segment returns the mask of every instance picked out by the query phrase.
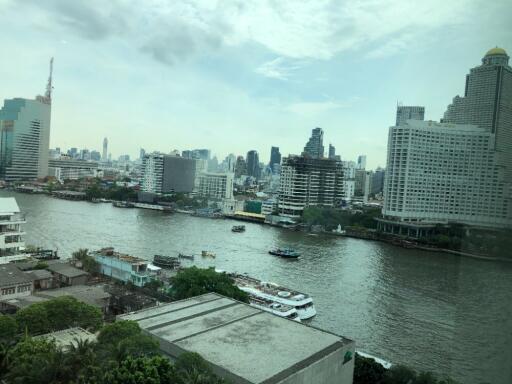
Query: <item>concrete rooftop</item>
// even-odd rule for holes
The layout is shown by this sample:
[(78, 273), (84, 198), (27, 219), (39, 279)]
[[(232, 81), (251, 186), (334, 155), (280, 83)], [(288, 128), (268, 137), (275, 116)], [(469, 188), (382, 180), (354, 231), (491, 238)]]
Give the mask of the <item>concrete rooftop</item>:
[(7, 214), (12, 214), (19, 213), (20, 211), (19, 207), (14, 197), (7, 197), (5, 198), (0, 198), (0, 215)]
[(250, 383), (276, 383), (319, 360), (351, 341), (338, 336), (297, 322), (282, 318), (217, 294), (206, 294), (197, 297), (143, 310), (133, 313), (119, 316), (120, 320), (136, 320), (142, 328), (160, 341), (169, 342), (173, 350), (190, 351), (196, 352), (211, 363), (234, 374)]

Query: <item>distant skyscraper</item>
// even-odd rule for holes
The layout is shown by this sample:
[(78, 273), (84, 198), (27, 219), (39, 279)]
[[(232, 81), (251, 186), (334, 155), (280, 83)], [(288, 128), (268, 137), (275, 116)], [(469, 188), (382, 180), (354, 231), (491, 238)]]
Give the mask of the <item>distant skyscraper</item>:
[(183, 193), (189, 193), (193, 191), (195, 183), (196, 173), (196, 160), (171, 155), (167, 155), (159, 153), (151, 153), (144, 156), (142, 168), (143, 176), (142, 188), (144, 192), (161, 193), (168, 193), (172, 192)]
[(108, 139), (105, 137), (103, 141), (102, 161), (105, 162), (109, 161), (108, 160)]
[(243, 175), (247, 175), (247, 164), (243, 156), (238, 156), (236, 160), (235, 171), (235, 177), (237, 177), (237, 178)]
[(373, 172), (372, 176), (370, 194), (375, 195), (376, 195), (383, 192), (384, 186), (385, 173), (385, 169), (379, 167)]
[(310, 157), (315, 158), (322, 158), (324, 157), (323, 134), (323, 130), (318, 127), (312, 130), (312, 134), (309, 140), (304, 148), (304, 154)]
[(275, 164), (280, 164), (281, 162), (281, 154), (279, 150), (279, 147), (271, 147), (271, 151), (270, 158), (269, 166), (271, 167), (273, 172), (275, 172)]
[(101, 155), (99, 151), (94, 150), (90, 152), (90, 160), (95, 161), (100, 161), (101, 159)]
[(331, 144), (329, 144), (329, 148), (328, 157), (330, 159), (335, 159), (336, 157), (336, 152), (335, 147)]
[(366, 165), (367, 157), (366, 155), (360, 155), (359, 157), (358, 155), (357, 165), (357, 169), (366, 169)]
[(140, 148), (139, 159), (141, 159), (141, 161), (144, 157), (146, 153), (145, 149), (144, 148)]
[(259, 156), (257, 151), (256, 150), (252, 150), (247, 153), (246, 161), (247, 165), (247, 174), (257, 179), (261, 178), (260, 177), (260, 171)]
[(396, 115), (396, 126), (399, 126), (405, 124), (407, 120), (419, 120), (423, 121), (424, 119), (425, 107), (419, 106), (406, 106), (398, 105)]
[(0, 112), (0, 178), (9, 181), (41, 178), (48, 176), (49, 141), (50, 133), (52, 81), (53, 57), (50, 62), (50, 74), (45, 96), (37, 96), (34, 100), (19, 98), (5, 100), (4, 105)]

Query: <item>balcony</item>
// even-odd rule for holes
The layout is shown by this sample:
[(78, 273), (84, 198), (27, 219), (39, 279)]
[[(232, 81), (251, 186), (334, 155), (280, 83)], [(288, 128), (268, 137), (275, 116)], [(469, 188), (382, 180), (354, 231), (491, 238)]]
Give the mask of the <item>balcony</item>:
[(26, 218), (25, 214), (19, 213), (18, 214), (10, 215), (4, 215), (0, 216), (0, 225), (17, 224), (22, 224), (26, 223)]

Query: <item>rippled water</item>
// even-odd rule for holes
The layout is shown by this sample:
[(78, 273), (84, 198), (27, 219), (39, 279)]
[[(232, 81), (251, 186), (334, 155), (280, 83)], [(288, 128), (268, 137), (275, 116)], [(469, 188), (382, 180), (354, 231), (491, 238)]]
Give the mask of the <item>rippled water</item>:
[[(377, 242), (326, 236), (311, 236), (255, 224), (246, 224), (246, 233), (234, 234), (230, 231), (233, 221), (205, 219), (139, 209), (119, 209), (107, 204), (96, 204), (59, 200), (43, 196), (18, 194), (2, 191), (0, 196), (15, 196), (21, 208), (27, 214), (26, 243), (59, 249), (62, 258), (79, 248), (94, 249), (111, 245), (120, 251), (150, 259), (155, 253), (172, 255), (178, 252), (199, 254), (202, 249), (214, 252), (218, 257), (213, 260), (195, 259), (198, 266), (210, 265), (230, 271), (246, 272), (253, 276), (304, 291), (313, 296), (318, 315), (312, 320), (312, 324), (356, 340), (359, 349), (393, 362), (406, 364), (416, 368), (449, 375), (465, 384), (489, 383), (512, 384), (512, 264), (487, 262), (443, 254), (404, 249)], [(267, 250), (275, 246), (292, 246), (303, 254), (297, 262), (268, 255)]]

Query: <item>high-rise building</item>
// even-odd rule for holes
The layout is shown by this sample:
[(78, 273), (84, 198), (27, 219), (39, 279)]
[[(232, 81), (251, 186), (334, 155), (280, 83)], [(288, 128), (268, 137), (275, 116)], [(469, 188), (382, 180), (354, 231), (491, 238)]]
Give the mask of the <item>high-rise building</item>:
[(103, 141), (102, 159), (100, 159), (104, 162), (107, 162), (108, 160), (108, 139), (105, 137)]
[(205, 172), (197, 176), (195, 193), (200, 196), (207, 197), (220, 200), (233, 198), (233, 181), (234, 175), (231, 173), (218, 173)]
[[(481, 227), (497, 228), (512, 227), (512, 70), (508, 64), (509, 58), (504, 49), (494, 48), (486, 53), (480, 66), (471, 69), (467, 76), (464, 97), (456, 96), (444, 115), (443, 123), (411, 121), (404, 125), (390, 128), (388, 143), (388, 166), (385, 179), (383, 216), (389, 221), (382, 221), (381, 228), (385, 230), (406, 230), (402, 227), (396, 228), (395, 222), (430, 224), (454, 222)], [(407, 229), (407, 234), (417, 236), (425, 235), (425, 228)]]
[(95, 161), (97, 162), (101, 160), (101, 155), (99, 151), (93, 150), (90, 153), (90, 160)]
[(385, 170), (385, 169), (379, 167), (372, 173), (371, 186), (370, 193), (371, 195), (375, 195), (383, 193), (384, 188)]
[(281, 163), (281, 154), (279, 148), (280, 147), (276, 147), (272, 146), (271, 149), (270, 160), (269, 165), (274, 173), (276, 172), (275, 165)]
[(323, 134), (323, 130), (318, 127), (312, 130), (312, 134), (305, 147), (304, 148), (304, 155), (314, 158), (322, 158), (324, 157)]
[(144, 157), (146, 153), (145, 149), (144, 148), (140, 148), (139, 158), (141, 161)]
[(366, 169), (366, 165), (367, 157), (366, 155), (359, 155), (357, 161), (357, 169)]
[(196, 175), (196, 160), (175, 156), (162, 154), (155, 152), (144, 156), (142, 167), (143, 174), (142, 189), (145, 192), (158, 193), (156, 194), (173, 192), (180, 193), (189, 193), (194, 190)]
[(247, 175), (247, 164), (243, 156), (238, 156), (236, 160), (235, 171), (235, 177), (238, 178), (243, 175)]
[(336, 152), (335, 147), (331, 144), (329, 144), (328, 157), (330, 159), (335, 159), (336, 157)]
[(260, 177), (260, 171), (259, 156), (257, 151), (256, 150), (252, 150), (247, 153), (246, 161), (247, 165), (247, 174), (257, 179), (261, 178)]
[(419, 106), (406, 106), (398, 105), (396, 115), (396, 126), (402, 125), (406, 123), (409, 119), (415, 120), (419, 120), (424, 121), (425, 107)]
[(231, 153), (225, 158), (221, 165), (222, 170), (227, 173), (234, 173), (235, 171), (236, 161), (236, 157), (235, 155)]
[(343, 198), (343, 175), (341, 162), (335, 160), (327, 159), (312, 158), (307, 156), (291, 156), (284, 159), (281, 168), (278, 209), (280, 215), (297, 218), (302, 215), (304, 208), (311, 206), (335, 207), (340, 206)]
[(36, 179), (46, 177), (48, 173), (49, 145), (51, 113), (53, 57), (50, 62), (50, 74), (45, 95), (36, 97), (35, 100), (22, 98), (6, 99), (0, 112), (0, 178), (7, 181)]

